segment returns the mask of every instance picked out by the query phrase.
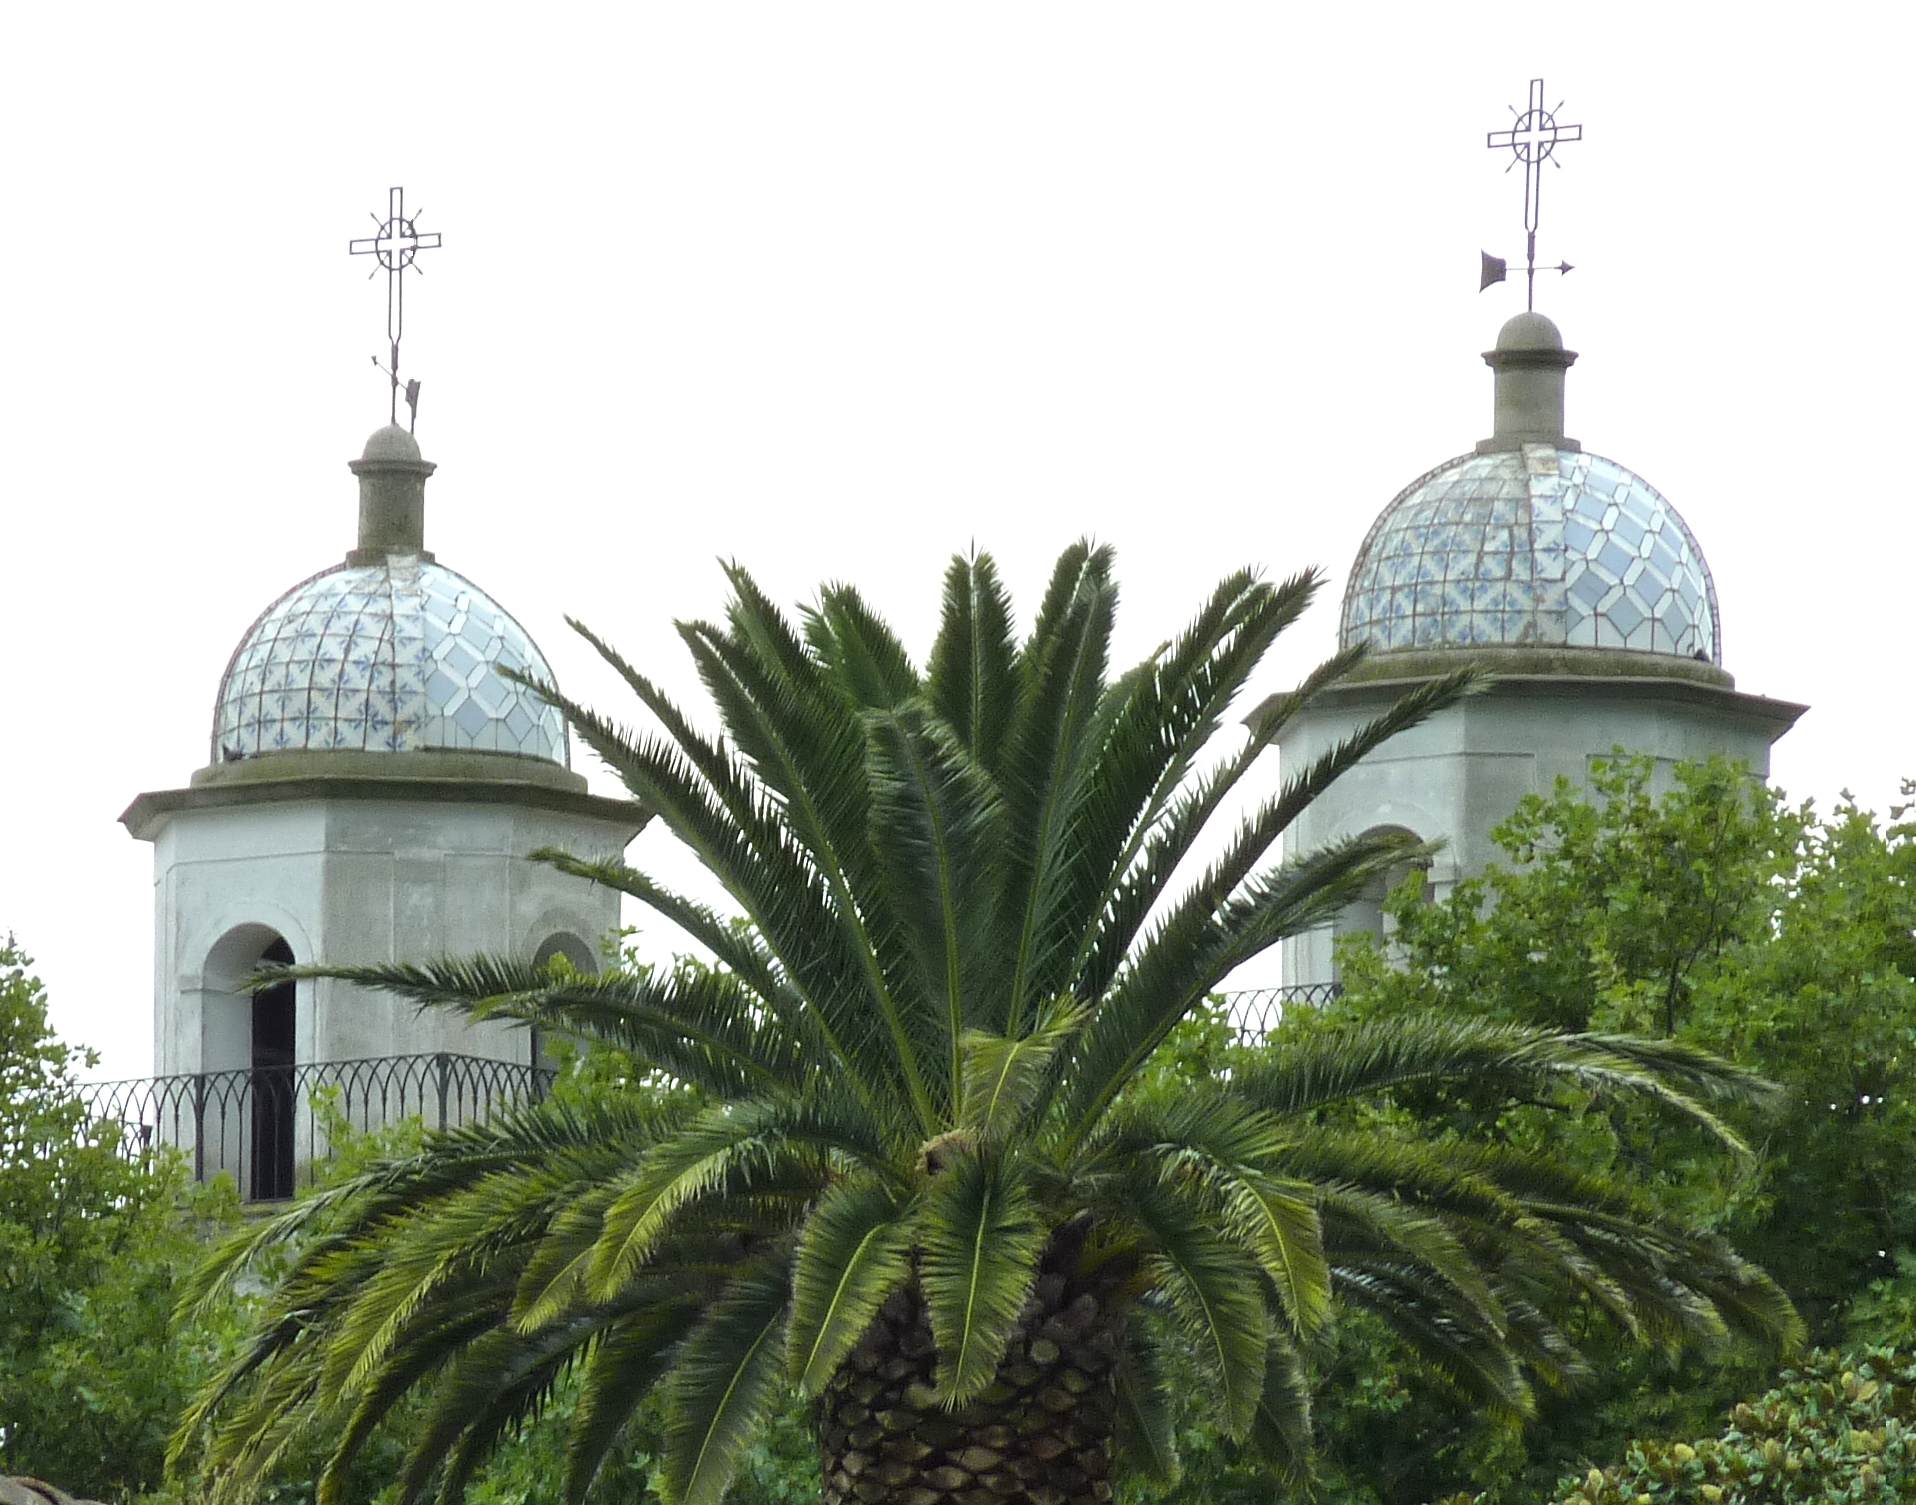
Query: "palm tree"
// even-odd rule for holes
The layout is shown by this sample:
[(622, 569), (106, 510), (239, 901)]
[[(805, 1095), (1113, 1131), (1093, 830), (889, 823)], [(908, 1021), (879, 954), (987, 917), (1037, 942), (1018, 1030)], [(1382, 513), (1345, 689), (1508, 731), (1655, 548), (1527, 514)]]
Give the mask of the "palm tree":
[(1344, 652), (1258, 714), (1240, 746), (1203, 761), (1229, 706), (1317, 582), (1226, 578), (1183, 634), (1116, 678), (1106, 670), (1116, 597), (1107, 551), (1067, 550), (1022, 645), (989, 557), (953, 561), (937, 640), (922, 671), (854, 589), (830, 586), (794, 626), (737, 567), (726, 621), (679, 628), (726, 729), (717, 741), (584, 627), (660, 729), (636, 733), (543, 691), (731, 897), (723, 911), (618, 863), (547, 852), (544, 861), (631, 894), (700, 944), (715, 963), (663, 973), (556, 974), (509, 958), (301, 971), (617, 1045), (684, 1086), (665, 1103), (607, 1095), (449, 1132), (238, 1238), (202, 1274), (205, 1299), (278, 1241), (300, 1239), (252, 1343), (182, 1424), (179, 1446), (206, 1433), (218, 1496), (245, 1498), (293, 1441), (317, 1427), (333, 1438), (320, 1499), (340, 1500), (345, 1468), (400, 1399), (423, 1392), (401, 1494), (455, 1499), (498, 1440), (574, 1379), (566, 1488), (579, 1499), (644, 1396), (662, 1386), (667, 1427), (658, 1487), (676, 1505), (718, 1502), (745, 1444), (788, 1385), (812, 1399), (826, 1502), (1105, 1502), (1115, 1467), (1169, 1468), (1171, 1431), (1159, 1360), (1179, 1344), (1207, 1369), (1217, 1424), (1294, 1472), (1309, 1450), (1307, 1360), (1336, 1303), (1375, 1314), (1467, 1399), (1520, 1414), (1535, 1383), (1570, 1384), (1584, 1365), (1562, 1312), (1599, 1313), (1654, 1343), (1792, 1337), (1795, 1319), (1779, 1290), (1717, 1240), (1663, 1217), (1627, 1187), (1564, 1171), (1542, 1157), (1351, 1124), (1338, 1107), (1408, 1084), (1646, 1097), (1736, 1143), (1707, 1103), (1755, 1098), (1759, 1082), (1676, 1044), (1445, 1021), (1297, 1033), (1244, 1070), (1156, 1106), (1127, 1088), (1178, 1023), (1238, 965), (1333, 914), (1374, 876), (1415, 854), (1399, 836), (1369, 836), (1276, 860), (1278, 837), (1316, 795), (1380, 743), (1471, 689), (1467, 674), (1431, 682), (1253, 807), (1195, 875), (1186, 860), (1291, 715), (1360, 660)]

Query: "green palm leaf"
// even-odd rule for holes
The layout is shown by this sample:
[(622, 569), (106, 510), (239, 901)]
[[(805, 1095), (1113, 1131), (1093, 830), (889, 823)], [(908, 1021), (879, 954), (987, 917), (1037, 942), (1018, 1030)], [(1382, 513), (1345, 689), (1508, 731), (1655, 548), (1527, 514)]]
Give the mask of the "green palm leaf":
[[(936, 1121), (932, 1095), (926, 1080), (925, 1043), (897, 994), (896, 955), (887, 947), (891, 928), (867, 841), (870, 793), (860, 768), (865, 735), (853, 705), (830, 686), (820, 686), (816, 665), (800, 680), (781, 678), (754, 657), (746, 641), (703, 624), (688, 624), (681, 632), (736, 741), (780, 802), (787, 825), (804, 848), (826, 896), (825, 919), (848, 963), (840, 982), (858, 978), (890, 1049), (893, 1072), (927, 1130)], [(863, 1069), (882, 1072), (882, 1064), (872, 1060)]]
[[(871, 1153), (853, 1126), (850, 1131), (829, 1106), (761, 1102), (705, 1111), (671, 1142), (654, 1149), (607, 1205), (587, 1276), (587, 1289), (598, 1301), (616, 1298), (661, 1245), (681, 1211), (704, 1199), (749, 1195), (789, 1174), (824, 1182), (823, 1152)], [(882, 1169), (883, 1161), (873, 1154), (874, 1165)]]
[(1293, 1483), (1308, 1477), (1312, 1452), (1310, 1391), (1299, 1352), (1281, 1332), (1274, 1332), (1267, 1356), (1262, 1387), (1248, 1436), (1251, 1446), (1278, 1471), (1280, 1479)]
[(1009, 602), (990, 554), (953, 559), (946, 574), (942, 623), (929, 662), (925, 688), (933, 708), (986, 771), (995, 776), (1000, 771), (1007, 730), (1016, 705), (1018, 663)]
[(1112, 1212), (1138, 1225), (1147, 1240), (1149, 1267), (1200, 1362), (1216, 1386), (1224, 1434), (1240, 1440), (1251, 1424), (1262, 1388), (1271, 1329), (1259, 1284), (1258, 1268), (1241, 1248), (1211, 1230), (1209, 1208), (1160, 1184), (1132, 1183)]
[(1233, 1088), (1247, 1100), (1278, 1113), (1297, 1113), (1407, 1085), (1469, 1082), (1475, 1090), (1498, 1089), (1521, 1095), (1562, 1082), (1593, 1091), (1643, 1096), (1697, 1123), (1733, 1148), (1743, 1147), (1736, 1133), (1694, 1098), (1697, 1092), (1725, 1101), (1760, 1104), (1772, 1099), (1774, 1088), (1755, 1075), (1675, 1041), (1651, 1041), (1590, 1034), (1570, 1035), (1464, 1017), (1434, 1017), (1361, 1023), (1330, 1037), (1285, 1037), (1238, 1077)]
[(801, 1229), (792, 1272), (792, 1316), (787, 1336), (788, 1372), (806, 1395), (817, 1394), (864, 1333), (887, 1296), (905, 1284), (910, 1274), (911, 1222), (895, 1191), (874, 1180), (841, 1182), (823, 1195)]
[(787, 1289), (782, 1270), (743, 1274), (687, 1339), (666, 1383), (667, 1419), (664, 1451), (656, 1485), (668, 1505), (719, 1505), (743, 1451), (766, 1414), (777, 1391), (781, 1370), (781, 1344), (787, 1316)]
[(1030, 1033), (1016, 1040), (972, 1030), (961, 1037), (961, 1081), (959, 1127), (986, 1145), (1001, 1143), (1019, 1126), (1027, 1124), (1046, 1087), (1050, 1084), (1061, 1052), (1070, 1044), (1088, 1011), (1079, 1001), (1067, 995), (1056, 998), (1037, 1015)]
[(1306, 1339), (1319, 1333), (1329, 1314), (1331, 1294), (1315, 1187), (1306, 1182), (1275, 1177), (1256, 1171), (1243, 1171), (1234, 1176), (1226, 1197), (1227, 1226), (1255, 1252), (1297, 1334)]
[(921, 681), (906, 649), (893, 632), (850, 585), (832, 585), (822, 590), (817, 608), (805, 615), (805, 635), (813, 651), (828, 673), (856, 704), (869, 711), (889, 711), (919, 696)]
[(652, 1308), (621, 1321), (592, 1352), (584, 1367), (566, 1450), (565, 1498), (575, 1504), (585, 1499), (604, 1459), (620, 1437), (641, 1399), (668, 1370), (679, 1346), (692, 1330), (700, 1315), (688, 1302)]
[(1008, 1162), (995, 1154), (959, 1152), (935, 1177), (926, 1195), (918, 1223), (919, 1271), (939, 1355), (937, 1386), (948, 1406), (963, 1404), (992, 1381), (1033, 1279), (1045, 1234), (1025, 1184)]
[(1317, 582), (1310, 576), (1297, 577), (1275, 588), (1257, 583), (1248, 571), (1240, 571), (1222, 582), (1192, 625), (1164, 652), (1115, 712), (1103, 752), (1079, 812), (1073, 914), (1080, 936), (1070, 969), (1080, 972), (1100, 942), (1102, 918), (1130, 883), (1139, 857), (1159, 834), (1193, 764), (1218, 728), (1221, 719), (1279, 633), (1307, 604)]
[(967, 921), (986, 907), (999, 876), (1002, 823), (996, 791), (958, 739), (917, 702), (867, 714), (867, 769), (872, 791), (870, 836), (892, 894), (892, 905), (918, 969), (919, 989), (944, 1040), (946, 1102), (960, 1093), (960, 1043), (967, 1021), (1003, 986), (993, 934)]
[(1035, 628), (1020, 658), (1022, 686), (1001, 776), (1011, 840), (1004, 893), (1004, 926), (1014, 948), (1005, 1014), (981, 1021), (1012, 1035), (1021, 1032), (1021, 1015), (1051, 949), (1065, 940), (1056, 931), (1059, 907), (1067, 892), (1071, 811), (1084, 786), (1097, 749), (1088, 738), (1097, 721), (1117, 594), (1110, 578), (1111, 551), (1078, 546), (1061, 558)]
[(1173, 1410), (1156, 1343), (1147, 1335), (1141, 1321), (1134, 1325), (1127, 1341), (1124, 1358), (1117, 1371), (1115, 1389), (1119, 1418), (1116, 1439), (1122, 1454), (1142, 1477), (1164, 1483), (1175, 1482), (1178, 1472)]

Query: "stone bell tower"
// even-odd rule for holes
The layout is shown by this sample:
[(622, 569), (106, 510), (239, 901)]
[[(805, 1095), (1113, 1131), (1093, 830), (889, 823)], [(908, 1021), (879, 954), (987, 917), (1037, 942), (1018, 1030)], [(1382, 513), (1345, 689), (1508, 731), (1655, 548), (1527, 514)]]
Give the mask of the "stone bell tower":
[[(1723, 635), (1715, 585), (1697, 537), (1672, 504), (1645, 479), (1613, 460), (1589, 452), (1564, 432), (1566, 374), (1575, 360), (1551, 319), (1526, 311), (1505, 322), (1485, 360), (1495, 374), (1492, 434), (1404, 487), (1376, 519), (1352, 562), (1342, 606), (1339, 647), (1367, 644), (1372, 654), (1358, 672), (1297, 717), (1278, 743), (1283, 766), (1304, 767), (1418, 683), (1473, 664), (1496, 676), (1489, 690), (1390, 740), (1308, 807), (1288, 837), (1298, 852), (1377, 829), (1396, 829), (1445, 846), (1428, 876), (1434, 896), (1482, 869), (1495, 853), (1489, 834), (1526, 793), (1547, 791), (1560, 775), (1585, 784), (1591, 763), (1620, 747), (1666, 764), (1722, 754), (1767, 777), (1770, 749), (1806, 707), (1742, 692), (1723, 665)], [(1335, 925), (1284, 942), (1282, 962), (1287, 987), (1334, 982), (1334, 939), (1343, 930), (1381, 928), (1382, 882)]]
[[(161, 1077), (218, 1075), (217, 1090), (250, 1095), (238, 1136), (255, 1142), (252, 1195), (275, 1195), (265, 1140), (281, 1141), (280, 1160), (311, 1148), (294, 1119), (306, 1079), (370, 1080), (381, 1061), (388, 1117), (430, 1108), (431, 1084), (410, 1086), (406, 1062), (433, 1057), (443, 1078), (447, 1059), (529, 1065), (537, 1045), (526, 1032), (428, 1010), (331, 980), (248, 992), (243, 984), (263, 960), (351, 964), (487, 953), (566, 958), (587, 972), (619, 918), (618, 895), (529, 859), (541, 847), (619, 855), (644, 821), (637, 805), (592, 795), (571, 768), (562, 717), (505, 671), (554, 680), (533, 639), (499, 603), (424, 548), (424, 485), (435, 468), (396, 424), (375, 432), (351, 467), (359, 480), (358, 539), (344, 559), (293, 585), (260, 613), (232, 651), (216, 692), (206, 763), (183, 787), (138, 795), (121, 820), (154, 850), (154, 1055)], [(262, 1110), (261, 1092), (284, 1081), (289, 1102)]]

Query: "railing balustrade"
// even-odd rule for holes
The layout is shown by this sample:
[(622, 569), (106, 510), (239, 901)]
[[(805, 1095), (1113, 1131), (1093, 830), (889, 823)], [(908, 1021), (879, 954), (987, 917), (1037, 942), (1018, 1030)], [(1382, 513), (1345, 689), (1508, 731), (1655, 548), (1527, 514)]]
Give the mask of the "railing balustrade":
[[(247, 1200), (268, 1201), (291, 1197), (336, 1152), (329, 1126), (341, 1122), (362, 1133), (388, 1128), (412, 1117), (440, 1129), (486, 1120), (499, 1111), (542, 1099), (555, 1073), (530, 1065), (444, 1052), (197, 1073), (81, 1084), (81, 1093), (96, 1117), (122, 1124), (129, 1152), (164, 1144), (185, 1152), (199, 1181), (230, 1172)], [(1339, 996), (1339, 983), (1241, 990), (1223, 995), (1229, 1019), (1241, 1044), (1256, 1045), (1274, 1029), (1288, 1007), (1321, 1005)], [(315, 1094), (331, 1098), (323, 1112)]]
[(247, 1200), (277, 1200), (292, 1196), (335, 1153), (330, 1126), (343, 1122), (357, 1132), (379, 1131), (413, 1117), (436, 1129), (483, 1121), (497, 1112), (542, 1098), (554, 1073), (530, 1065), (444, 1052), (208, 1072), (81, 1084), (81, 1094), (97, 1117), (121, 1123), (130, 1151), (166, 1144), (185, 1152), (199, 1181), (229, 1171)]
[(1336, 981), (1235, 991), (1223, 995), (1228, 1015), (1241, 1045), (1260, 1044), (1277, 1026), (1287, 1008), (1320, 1006), (1335, 1000), (1342, 992), (1342, 985)]

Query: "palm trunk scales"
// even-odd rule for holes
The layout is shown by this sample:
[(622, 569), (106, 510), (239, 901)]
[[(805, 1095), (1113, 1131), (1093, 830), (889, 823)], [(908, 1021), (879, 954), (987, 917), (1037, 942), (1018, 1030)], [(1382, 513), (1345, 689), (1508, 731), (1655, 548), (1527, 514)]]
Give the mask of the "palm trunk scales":
[(1052, 1271), (1037, 1278), (992, 1386), (955, 1411), (940, 1406), (933, 1386), (934, 1344), (924, 1304), (914, 1286), (888, 1299), (867, 1334), (821, 1396), (816, 1415), (826, 1505), (1002, 1505), (1013, 1500), (1038, 1505), (1106, 1505), (1113, 1495), (1109, 1475), (1120, 1329), (1105, 1300)]

